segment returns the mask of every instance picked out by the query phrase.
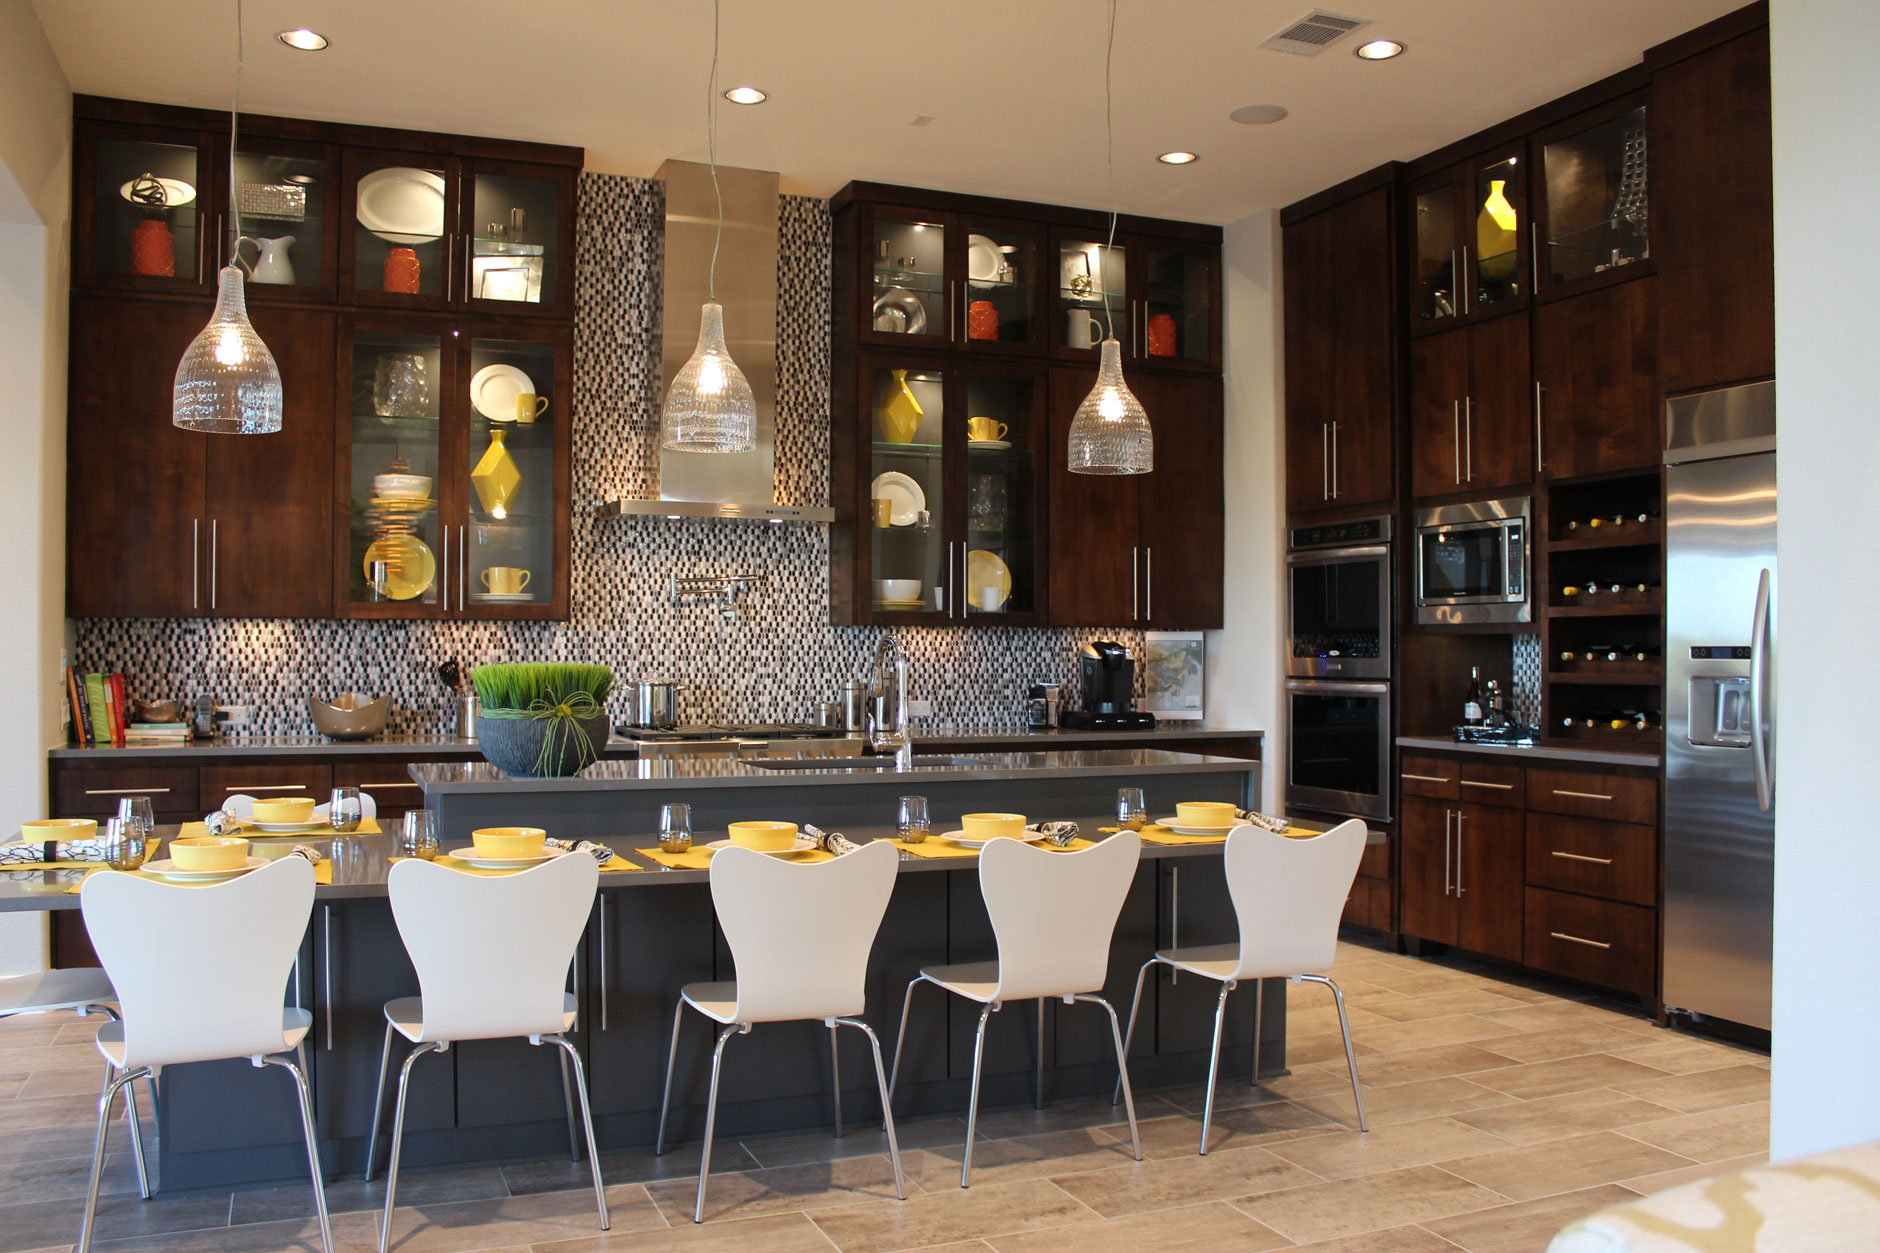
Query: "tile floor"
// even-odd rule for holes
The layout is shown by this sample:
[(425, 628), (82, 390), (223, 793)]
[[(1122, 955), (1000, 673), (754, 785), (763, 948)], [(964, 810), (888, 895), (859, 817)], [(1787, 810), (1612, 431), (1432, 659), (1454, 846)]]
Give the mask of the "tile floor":
[[(900, 1128), (910, 1197), (897, 1203), (880, 1134), (854, 1128), (842, 1142), (820, 1133), (720, 1142), (706, 1226), (690, 1223), (696, 1145), (657, 1160), (642, 1150), (604, 1153), (613, 1230), (597, 1232), (585, 1169), (562, 1158), (403, 1176), (393, 1238), (401, 1253), (507, 1250), (570, 1253), (606, 1248), (888, 1251), (921, 1247), (959, 1253), (1305, 1247), (1323, 1253), (1540, 1250), (1565, 1221), (1612, 1202), (1766, 1156), (1768, 1068), (1766, 1055), (1656, 1028), (1636, 1010), (1460, 959), (1418, 960), (1347, 942), (1333, 972), (1347, 993), (1372, 1131), (1357, 1135), (1333, 1009), (1321, 989), (1294, 989), (1290, 1075), (1258, 1089), (1224, 1082), (1209, 1156), (1197, 1157), (1199, 1086), (1139, 1093), (1145, 1162), (1129, 1159), (1126, 1130), (1105, 1100), (997, 1110), (982, 1118), (972, 1189), (956, 1187), (963, 1123), (943, 1118)], [(52, 1014), (0, 1021), (0, 1253), (69, 1248), (79, 1225), (100, 1070), (85, 1019)], [(209, 1253), (319, 1249), (305, 1184), (138, 1199), (128, 1157), (112, 1154), (98, 1227), (98, 1249)], [(380, 1188), (351, 1177), (328, 1186), (336, 1244), (351, 1253), (375, 1249)]]

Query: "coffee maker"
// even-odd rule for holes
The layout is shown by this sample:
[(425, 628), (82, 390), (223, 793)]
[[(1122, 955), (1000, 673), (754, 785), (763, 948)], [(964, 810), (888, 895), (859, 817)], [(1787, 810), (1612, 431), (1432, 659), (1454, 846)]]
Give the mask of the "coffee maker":
[(1079, 655), (1081, 709), (1063, 712), (1062, 727), (1073, 730), (1149, 730), (1155, 727), (1154, 715), (1135, 711), (1134, 698), (1136, 663), (1126, 647), (1114, 641), (1100, 640), (1084, 644)]

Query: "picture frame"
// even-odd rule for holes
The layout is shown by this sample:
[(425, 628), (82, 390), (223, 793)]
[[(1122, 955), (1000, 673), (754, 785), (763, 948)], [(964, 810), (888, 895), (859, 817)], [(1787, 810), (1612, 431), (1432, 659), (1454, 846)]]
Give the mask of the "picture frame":
[(1201, 721), (1205, 716), (1205, 631), (1149, 631), (1145, 632), (1143, 654), (1144, 709), (1161, 720), (1182, 721)]

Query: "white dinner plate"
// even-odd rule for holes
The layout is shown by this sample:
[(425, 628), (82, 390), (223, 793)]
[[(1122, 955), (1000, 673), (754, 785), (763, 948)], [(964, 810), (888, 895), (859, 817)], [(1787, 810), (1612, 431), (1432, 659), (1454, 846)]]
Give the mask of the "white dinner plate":
[(902, 472), (888, 471), (876, 477), (871, 484), (871, 499), (885, 498), (891, 501), (890, 523), (895, 526), (913, 525), (918, 519), (919, 513), (927, 507), (924, 492), (914, 479)]
[(968, 444), (970, 449), (987, 450), (1004, 450), (1013, 447), (1010, 440), (981, 440), (969, 439)]
[[(166, 208), (173, 208), (191, 203), (196, 197), (195, 189), (188, 183), (175, 179), (159, 177), (155, 180), (162, 185), (166, 194)], [(125, 200), (140, 203), (133, 200), (132, 190), (138, 180), (134, 179), (123, 184), (120, 188), (120, 194)]]
[[(993, 841), (977, 839), (966, 836), (962, 829), (947, 832), (938, 837), (965, 847), (981, 849)], [(1044, 835), (1028, 832), (1019, 842), (1030, 844), (1036, 844), (1046, 840)], [(993, 837), (997, 839), (1014, 839), (1020, 837)]]
[(501, 593), (484, 591), (470, 593), (470, 599), (479, 603), (502, 604), (518, 604), (535, 603), (535, 594), (527, 592)]
[(517, 417), (516, 398), (519, 393), (536, 391), (533, 382), (525, 372), (509, 364), (497, 363), (483, 367), (474, 374), (470, 386), (470, 394), (473, 406), (481, 415), (493, 422), (515, 422)]
[(388, 243), (407, 246), (431, 242), (443, 235), (444, 222), (445, 183), (441, 176), (431, 171), (407, 167), (389, 167), (373, 171), (359, 179), (356, 195), (358, 223)]
[(331, 833), (331, 828), (325, 814), (316, 809), (316, 818), (304, 823), (262, 823), (251, 819), (240, 821), (242, 827), (264, 835), (286, 835), (309, 834), (320, 832)]
[(525, 857), (497, 857), (478, 854), (473, 846), (446, 851), (446, 855), (474, 867), (484, 869), (520, 869), (539, 864), (562, 855), (562, 850), (545, 850), (542, 854)]
[(1224, 835), (1236, 826), (1245, 825), (1244, 820), (1237, 819), (1225, 825), (1199, 826), (1182, 823), (1176, 816), (1153, 820), (1157, 825), (1161, 825), (1178, 834), (1191, 835)]
[(970, 280), (984, 282), (998, 282), (1004, 264), (1002, 251), (994, 241), (984, 235), (970, 234), (968, 240), (968, 275)]
[(141, 868), (152, 875), (177, 882), (211, 882), (236, 877), (269, 864), (269, 859), (250, 855), (246, 858), (242, 866), (230, 869), (209, 871), (199, 870), (190, 871), (177, 869), (173, 860), (167, 858), (149, 861)]
[[(774, 850), (752, 850), (771, 856), (785, 857), (815, 850), (814, 846), (803, 846)], [(707, 848), (717, 851), (737, 846), (728, 838), (707, 843)]]

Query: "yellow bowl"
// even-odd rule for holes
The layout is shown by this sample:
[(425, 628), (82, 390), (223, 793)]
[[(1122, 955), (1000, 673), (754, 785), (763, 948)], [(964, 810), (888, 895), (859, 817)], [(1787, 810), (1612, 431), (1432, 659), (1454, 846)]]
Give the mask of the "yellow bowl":
[(248, 854), (249, 842), (246, 838), (226, 836), (202, 836), (172, 840), (170, 844), (170, 857), (177, 869), (187, 871), (210, 871), (238, 869), (244, 865)]
[(279, 798), (254, 799), (252, 813), (253, 821), (274, 824), (290, 824), (311, 822), (316, 803), (313, 797), (283, 797)]
[(1026, 821), (1025, 815), (1003, 813), (976, 813), (962, 815), (961, 823), (963, 833), (968, 839), (983, 840), (998, 838), (1022, 838)]
[(1223, 802), (1185, 802), (1176, 804), (1177, 818), (1182, 825), (1201, 827), (1228, 827), (1234, 825), (1237, 820), (1235, 804)]
[(778, 821), (761, 820), (755, 821), (733, 822), (728, 827), (729, 838), (734, 845), (753, 849), (757, 851), (778, 851), (792, 847), (795, 842), (798, 829), (797, 824)]
[(544, 852), (545, 829), (524, 827), (501, 827), (473, 830), (472, 837), (474, 849), (479, 855), (495, 858), (522, 858), (539, 856)]
[(93, 838), (97, 832), (97, 822), (91, 819), (63, 818), (27, 821), (20, 824), (21, 840), (28, 843), (43, 843), (49, 840), (65, 841)]

